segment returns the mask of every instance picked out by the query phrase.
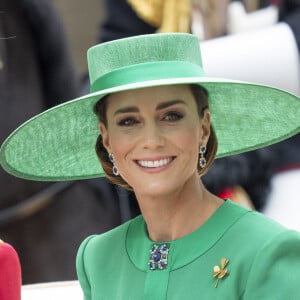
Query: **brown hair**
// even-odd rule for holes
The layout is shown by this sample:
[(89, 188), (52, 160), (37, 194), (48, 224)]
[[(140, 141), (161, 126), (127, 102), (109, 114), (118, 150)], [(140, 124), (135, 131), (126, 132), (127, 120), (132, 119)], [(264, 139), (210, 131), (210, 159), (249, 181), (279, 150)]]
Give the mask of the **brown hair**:
[[(132, 189), (127, 183), (121, 176), (115, 176), (112, 171), (112, 164), (109, 159), (108, 154), (103, 144), (101, 133), (98, 137), (96, 144), (96, 152), (108, 179), (113, 183), (132, 191)], [(204, 156), (206, 160), (206, 164), (204, 168), (201, 168), (198, 164), (198, 173), (201, 177), (206, 173), (213, 162), (217, 151), (217, 139), (213, 128), (211, 124), (210, 129), (210, 136), (208, 142), (206, 146), (207, 148)], [(201, 86), (196, 84), (190, 84), (191, 91), (196, 101), (199, 118), (203, 118), (205, 110), (209, 108), (208, 101), (209, 96), (207, 90)], [(97, 115), (100, 122), (107, 126), (106, 108), (107, 108), (107, 95), (95, 104), (94, 109), (95, 114)]]

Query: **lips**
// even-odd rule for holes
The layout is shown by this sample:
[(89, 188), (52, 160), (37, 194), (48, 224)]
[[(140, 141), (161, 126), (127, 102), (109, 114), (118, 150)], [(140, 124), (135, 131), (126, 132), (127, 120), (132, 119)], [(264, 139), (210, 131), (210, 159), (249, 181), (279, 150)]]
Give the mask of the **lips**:
[(158, 168), (163, 167), (169, 164), (173, 159), (174, 158), (168, 157), (170, 158), (166, 158), (157, 160), (138, 160), (137, 163), (140, 166), (146, 168)]

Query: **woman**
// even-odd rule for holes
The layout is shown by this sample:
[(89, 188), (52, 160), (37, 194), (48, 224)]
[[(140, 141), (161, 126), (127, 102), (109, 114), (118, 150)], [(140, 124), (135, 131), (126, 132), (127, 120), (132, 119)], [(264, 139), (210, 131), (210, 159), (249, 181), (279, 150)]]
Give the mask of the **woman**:
[[(285, 299), (299, 294), (300, 256), (300, 234), (287, 229), (256, 212), (243, 208), (229, 200), (223, 201), (206, 190), (199, 177), (205, 173), (215, 158), (247, 151), (268, 145), (299, 132), (300, 102), (298, 97), (274, 88), (253, 84), (205, 77), (197, 38), (189, 34), (172, 33), (138, 36), (101, 44), (91, 48), (88, 53), (89, 68), (92, 93), (47, 111), (26, 123), (12, 134), (1, 147), (1, 162), (3, 167), (14, 175), (37, 180), (56, 180), (81, 179), (106, 175), (115, 183), (134, 191), (141, 210), (142, 215), (104, 234), (88, 237), (82, 244), (77, 255), (77, 266), (78, 276), (86, 299)], [(93, 149), (97, 136), (96, 151), (102, 165), (100, 169)], [(90, 114), (93, 107), (98, 119)]]

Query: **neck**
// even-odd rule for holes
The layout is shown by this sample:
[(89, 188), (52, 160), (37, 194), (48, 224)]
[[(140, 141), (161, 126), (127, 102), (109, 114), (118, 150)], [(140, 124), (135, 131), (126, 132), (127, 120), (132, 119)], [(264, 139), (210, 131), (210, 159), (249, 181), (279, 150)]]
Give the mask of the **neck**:
[(159, 242), (175, 240), (191, 233), (201, 226), (214, 212), (221, 204), (222, 200), (214, 196), (206, 190), (202, 183), (197, 176), (196, 176), (179, 189), (170, 194), (157, 196), (153, 197), (149, 196), (136, 195), (139, 203), (139, 205), (147, 226), (149, 238), (154, 241)]

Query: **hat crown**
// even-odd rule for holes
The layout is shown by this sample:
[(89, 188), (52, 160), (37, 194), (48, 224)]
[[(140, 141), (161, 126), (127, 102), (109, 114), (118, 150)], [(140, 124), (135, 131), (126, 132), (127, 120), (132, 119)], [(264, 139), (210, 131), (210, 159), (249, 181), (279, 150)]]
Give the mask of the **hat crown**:
[(114, 41), (103, 43), (92, 47), (88, 50), (87, 54), (89, 73), (91, 85), (98, 79), (107, 74), (118, 69), (140, 64), (153, 62), (168, 61), (188, 62), (202, 67), (201, 53), (200, 51), (199, 42), (196, 36), (190, 34), (180, 33), (161, 33), (163, 34), (142, 35)]

